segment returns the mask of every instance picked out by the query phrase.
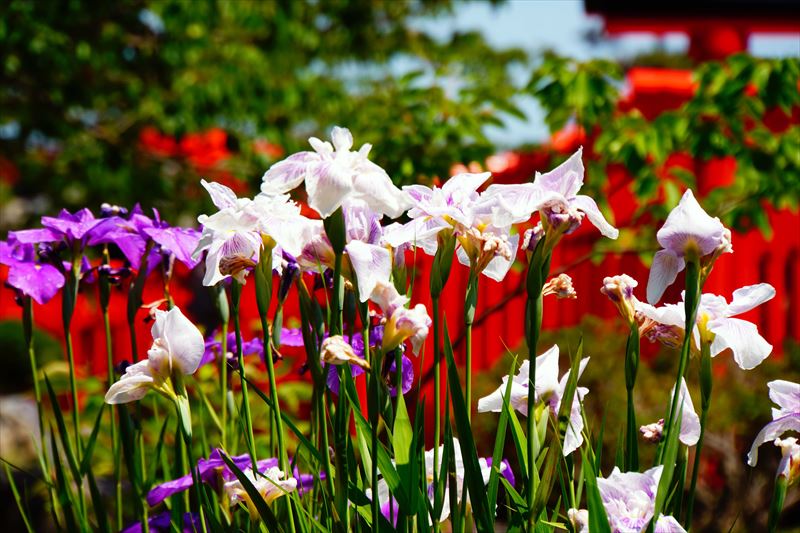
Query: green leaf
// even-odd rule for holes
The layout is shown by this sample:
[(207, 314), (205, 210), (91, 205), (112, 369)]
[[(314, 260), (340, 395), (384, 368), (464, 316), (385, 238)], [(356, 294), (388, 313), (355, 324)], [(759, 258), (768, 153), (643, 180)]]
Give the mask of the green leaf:
[(23, 502), (14, 480), (8, 463), (4, 461), (4, 470), (16, 503), (24, 524), (28, 532), (29, 533), (34, 533), (33, 529)]
[[(500, 415), (495, 441), (492, 458), (492, 467), (488, 487), (487, 494), (490, 512), (493, 517), (496, 513), (498, 484), (501, 476), (500, 469), (504, 447), (507, 428), (509, 405), (513, 380), (509, 378), (503, 396), (504, 407)], [(516, 357), (514, 357), (511, 363), (508, 375), (513, 375), (516, 367)]]
[(596, 473), (593, 462), (587, 457), (586, 453), (582, 450), (582, 465), (584, 477), (586, 485), (587, 503), (589, 516), (589, 530), (593, 533), (610, 533), (611, 531), (607, 515), (598, 486)]
[(80, 485), (82, 477), (80, 468), (75, 457), (66, 427), (62, 412), (56, 396), (48, 377), (45, 375), (45, 382), (53, 411), (55, 416), (60, 438), (65, 455), (66, 454), (69, 466), (74, 480), (76, 484)]
[(396, 407), (397, 411), (395, 415), (392, 444), (396, 463), (400, 465), (409, 463), (413, 432), (403, 396), (401, 393), (397, 397)]
[(469, 420), (468, 406), (466, 406), (454, 357), (446, 320), (444, 322), (444, 351), (448, 367), (448, 377), (454, 416), (458, 433), (460, 447), (464, 464), (466, 483), (468, 488), (476, 526), (479, 533), (494, 531), (493, 518), (490, 514), (486, 493), (476, 448)]
[(84, 448), (82, 460), (80, 466), (80, 471), (81, 475), (85, 475), (89, 471), (95, 443), (98, 436), (103, 414), (106, 406), (104, 402), (98, 411), (91, 435)]

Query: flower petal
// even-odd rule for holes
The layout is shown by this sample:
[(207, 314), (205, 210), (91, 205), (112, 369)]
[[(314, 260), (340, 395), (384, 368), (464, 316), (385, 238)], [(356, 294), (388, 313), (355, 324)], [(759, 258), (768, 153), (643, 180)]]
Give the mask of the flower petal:
[(744, 370), (748, 370), (754, 368), (770, 355), (772, 347), (759, 333), (755, 324), (737, 318), (721, 318), (709, 322), (708, 329), (716, 335), (712, 347), (712, 355), (716, 355), (725, 349), (730, 348), (737, 364)]
[(617, 239), (619, 235), (619, 230), (614, 227), (607, 221), (595, 202), (591, 197), (584, 195), (578, 195), (570, 200), (570, 204), (585, 213), (591, 223), (605, 236), (612, 239)]
[(718, 218), (713, 218), (706, 213), (695, 199), (691, 189), (685, 192), (678, 205), (669, 214), (664, 224), (657, 233), (657, 240), (662, 247), (682, 257), (687, 247), (692, 242), (699, 247), (701, 257), (712, 252), (723, 243), (724, 227)]
[(237, 200), (236, 194), (228, 187), (216, 182), (209, 182), (204, 179), (201, 179), (201, 184), (208, 192), (214, 205), (219, 209), (232, 208), (236, 206)]
[(142, 360), (135, 364), (128, 367), (125, 374), (116, 382), (110, 387), (105, 396), (105, 402), (111, 404), (118, 404), (127, 403), (141, 399), (148, 391), (152, 387), (154, 380), (148, 360)]
[(574, 198), (582, 186), (584, 177), (584, 166), (582, 160), (582, 147), (581, 147), (563, 163), (554, 169), (544, 174), (537, 174), (534, 183), (546, 191), (556, 192), (568, 199)]
[(770, 398), (773, 402), (781, 407), (781, 411), (786, 414), (791, 413), (800, 413), (800, 384), (784, 380), (775, 380), (768, 383), (769, 393)]
[[(682, 377), (679, 401), (679, 406), (682, 410), (682, 415), (679, 440), (686, 446), (693, 446), (698, 442), (701, 430), (699, 417), (696, 412), (685, 381)], [(671, 396), (674, 397), (674, 385)]]
[(265, 173), (262, 178), (261, 192), (268, 195), (274, 195), (288, 192), (299, 186), (307, 176), (315, 171), (321, 160), (319, 153), (308, 151), (303, 151), (292, 155), (281, 161), (272, 165)]
[(758, 458), (758, 448), (764, 443), (775, 439), (781, 436), (788, 431), (800, 432), (800, 413), (795, 413), (776, 419), (764, 426), (755, 438), (748, 455), (748, 464), (751, 466), (756, 466)]
[(767, 283), (759, 283), (761, 284), (752, 285), (740, 288), (733, 292), (733, 299), (727, 310), (727, 315), (732, 316), (744, 313), (770, 300), (775, 296), (776, 292), (774, 287)]
[(320, 163), (305, 179), (306, 188), (309, 206), (318, 212), (323, 219), (328, 217), (341, 206), (342, 202), (352, 193), (353, 181), (352, 169), (337, 161), (333, 160)]
[(685, 268), (685, 261), (670, 250), (660, 250), (655, 254), (649, 275), (647, 290), (647, 299), (649, 303), (654, 305), (659, 301), (667, 287), (671, 285), (677, 277), (678, 273)]
[(333, 145), (337, 151), (348, 152), (353, 145), (353, 137), (349, 129), (337, 126), (333, 126), (331, 134), (331, 137)]
[(388, 280), (391, 275), (391, 266), (392, 262), (389, 250), (381, 246), (365, 243), (361, 241), (352, 241), (344, 246), (358, 282), (359, 298), (362, 302), (367, 301), (379, 280)]
[(167, 341), (172, 366), (187, 375), (192, 374), (196, 371), (204, 354), (205, 346), (203, 336), (194, 324), (181, 312), (180, 308), (176, 306), (166, 313), (163, 328), (163, 338)]

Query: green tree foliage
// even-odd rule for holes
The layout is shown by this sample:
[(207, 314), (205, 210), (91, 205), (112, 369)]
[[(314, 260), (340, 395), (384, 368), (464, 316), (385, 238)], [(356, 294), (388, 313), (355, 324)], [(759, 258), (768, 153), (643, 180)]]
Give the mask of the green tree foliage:
[[(665, 180), (659, 172), (671, 154), (684, 153), (701, 162), (729, 156), (736, 160), (735, 181), (712, 191), (706, 201), (711, 212), (722, 214), (736, 227), (755, 225), (767, 233), (770, 229), (763, 207), (765, 203), (777, 206), (797, 208), (800, 195), (800, 128), (788, 120), (800, 105), (800, 61), (796, 59), (761, 59), (742, 54), (733, 56), (722, 62), (710, 62), (698, 65), (692, 73), (696, 88), (694, 96), (681, 106), (649, 119), (636, 109), (621, 112), (619, 104), (623, 93), (623, 73), (616, 64), (603, 60), (580, 62), (547, 53), (533, 72), (528, 89), (545, 109), (547, 126), (554, 132), (571, 123), (576, 123), (589, 133), (587, 142), (596, 158), (591, 167), (592, 180), (587, 185), (596, 192), (604, 185), (606, 168), (611, 164), (622, 164), (633, 177), (632, 187), (640, 201), (640, 212), (665, 216), (668, 209), (676, 204), (679, 193), (675, 181)], [(696, 175), (673, 168), (672, 173), (687, 186), (696, 187)], [(667, 195), (668, 202), (654, 202), (662, 192)]]
[(0, 199), (44, 197), (50, 205), (37, 204), (39, 210), (96, 205), (104, 201), (128, 205), (136, 201), (162, 208), (173, 221), (179, 213), (192, 213), (199, 170), (180, 157), (166, 157), (141, 149), (139, 133), (149, 126), (176, 138), (215, 127), (225, 129), (232, 157), (224, 161), (224, 170), (249, 182), (251, 191), (275, 157), (253, 150), (253, 140), (264, 139), (290, 153), (307, 147), (307, 136), (325, 136), (334, 123), (350, 127), (357, 141), (375, 144), (372, 157), (399, 182), (409, 183), (421, 176), (446, 176), (452, 162), (485, 159), (494, 149), (484, 134), (484, 126), (502, 124), (503, 117), (520, 114), (510, 99), (517, 92), (508, 73), (511, 66), (527, 60), (521, 50), (493, 50), (478, 33), (461, 33), (443, 42), (414, 29), (413, 20), (451, 10), (450, 0), (408, 2), (359, 0), (240, 2), (213, 0), (153, 0), (36, 2), (12, 0), (0, 6), (0, 104), (2, 108), (0, 155), (18, 177), (3, 184)]

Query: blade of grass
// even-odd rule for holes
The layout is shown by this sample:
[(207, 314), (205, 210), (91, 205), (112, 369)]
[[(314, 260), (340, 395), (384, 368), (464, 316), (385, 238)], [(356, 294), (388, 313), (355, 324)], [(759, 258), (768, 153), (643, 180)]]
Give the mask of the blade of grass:
[(448, 367), (448, 380), (450, 388), (450, 394), (456, 426), (458, 430), (459, 442), (464, 464), (466, 482), (469, 492), (476, 527), (479, 533), (494, 531), (493, 520), (489, 513), (489, 507), (481, 470), (470, 423), (469, 408), (466, 404), (461, 388), (457, 367), (455, 363), (446, 320), (444, 326), (444, 350)]

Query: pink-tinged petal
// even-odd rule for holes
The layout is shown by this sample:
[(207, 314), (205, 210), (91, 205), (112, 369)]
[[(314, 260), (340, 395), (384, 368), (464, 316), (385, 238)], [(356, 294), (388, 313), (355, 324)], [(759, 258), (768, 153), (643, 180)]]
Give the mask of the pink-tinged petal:
[(687, 190), (680, 201), (678, 206), (671, 211), (662, 227), (657, 233), (657, 240), (662, 247), (680, 256), (684, 254), (688, 243), (694, 243), (699, 247), (701, 255), (706, 255), (712, 252), (723, 243), (725, 229), (719, 219), (710, 217), (702, 208), (696, 200), (691, 190)]
[(515, 234), (510, 237), (508, 241), (509, 246), (512, 252), (511, 259), (507, 259), (502, 256), (497, 256), (489, 262), (489, 263), (482, 273), (488, 277), (498, 282), (502, 281), (504, 279), (514, 262), (519, 242), (519, 234)]
[(344, 200), (352, 193), (353, 185), (352, 169), (334, 161), (325, 161), (317, 166), (314, 173), (306, 176), (305, 181), (309, 206), (320, 214), (322, 218), (326, 218), (339, 208)]
[(748, 463), (751, 467), (756, 466), (758, 459), (758, 448), (766, 442), (772, 441), (789, 431), (800, 432), (800, 413), (793, 413), (777, 419), (776, 419), (764, 426), (755, 438), (748, 455)]
[(582, 160), (582, 146), (563, 163), (554, 169), (544, 174), (537, 174), (534, 183), (541, 187), (542, 189), (559, 193), (569, 200), (576, 196), (583, 184), (584, 174), (584, 166)]
[(476, 192), (491, 176), (490, 172), (482, 173), (463, 173), (457, 174), (451, 177), (443, 184), (442, 189), (443, 193), (447, 196), (451, 196), (457, 193), (462, 194), (472, 192)]
[(168, 344), (172, 367), (188, 375), (194, 373), (198, 367), (205, 351), (205, 343), (202, 335), (196, 326), (182, 313), (180, 309), (176, 306), (166, 313), (163, 326), (163, 337)]
[(38, 229), (32, 229), (9, 232), (8, 237), (9, 243), (14, 241), (25, 244), (34, 244), (52, 242), (61, 240), (61, 234), (45, 227)]
[(308, 151), (304, 151), (292, 155), (283, 160), (272, 165), (265, 173), (262, 178), (261, 192), (268, 195), (282, 194), (291, 191), (300, 185), (307, 176), (316, 172), (321, 159), (318, 153)]
[(411, 185), (407, 186), (403, 186), (402, 191), (406, 193), (411, 199), (414, 203), (419, 203), (430, 200), (432, 196), (432, 191), (430, 188), (423, 185)]
[(105, 402), (111, 404), (118, 404), (127, 403), (141, 399), (152, 387), (154, 380), (148, 360), (144, 360), (128, 367), (125, 374), (116, 382), (110, 387), (105, 396)]
[(677, 277), (678, 273), (685, 268), (685, 263), (683, 259), (670, 250), (660, 250), (655, 255), (651, 267), (648, 281), (647, 292), (647, 299), (649, 303), (654, 305), (659, 301), (667, 287), (673, 283)]
[(595, 202), (591, 197), (583, 195), (578, 195), (570, 201), (571, 206), (576, 207), (585, 213), (591, 223), (605, 236), (612, 239), (617, 239), (619, 235), (619, 231), (609, 223), (607, 221)]
[(747, 370), (754, 368), (770, 355), (772, 347), (759, 333), (756, 325), (746, 321), (734, 318), (724, 318), (710, 321), (707, 328), (716, 335), (712, 351), (720, 352), (729, 347), (733, 353), (734, 359), (740, 368)]
[(331, 137), (334, 148), (335, 147), (336, 151), (345, 152), (349, 151), (353, 144), (353, 137), (349, 129), (337, 126), (334, 126), (331, 133)]
[(661, 515), (656, 522), (654, 529), (655, 533), (686, 533), (686, 531), (674, 517)]
[(379, 280), (388, 281), (391, 275), (391, 255), (388, 249), (380, 246), (365, 243), (361, 241), (352, 241), (344, 247), (358, 282), (359, 298), (361, 302), (367, 301)]
[(775, 380), (768, 383), (769, 393), (770, 399), (776, 404), (781, 407), (781, 414), (796, 413), (800, 413), (800, 384), (785, 380)]
[[(699, 439), (701, 427), (700, 426), (700, 420), (693, 405), (685, 380), (682, 377), (679, 401), (679, 405), (682, 415), (679, 439), (685, 446), (694, 446)], [(674, 386), (671, 395), (674, 398)]]
[(727, 310), (727, 315), (732, 316), (744, 313), (775, 297), (776, 292), (774, 287), (767, 283), (759, 283), (761, 284), (752, 285), (740, 288), (733, 292), (733, 299)]
[(237, 195), (228, 187), (216, 182), (209, 182), (204, 179), (201, 179), (201, 184), (208, 192), (214, 205), (219, 209), (232, 208), (236, 207), (237, 201)]

